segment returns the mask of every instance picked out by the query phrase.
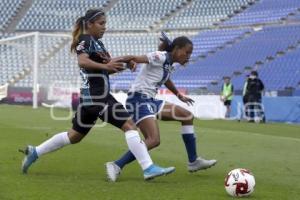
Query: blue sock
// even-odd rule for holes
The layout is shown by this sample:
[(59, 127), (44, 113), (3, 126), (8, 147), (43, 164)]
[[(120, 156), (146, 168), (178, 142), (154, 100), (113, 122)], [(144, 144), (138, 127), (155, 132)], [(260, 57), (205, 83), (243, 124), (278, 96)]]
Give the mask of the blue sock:
[(194, 135), (195, 134), (182, 134), (182, 137), (185, 144), (186, 149), (188, 156), (189, 162), (193, 162), (197, 159), (196, 144), (196, 139)]
[(133, 155), (131, 151), (129, 151), (125, 153), (120, 159), (115, 161), (114, 163), (120, 167), (122, 169), (125, 165), (130, 163), (134, 161), (135, 160), (136, 160), (135, 156)]

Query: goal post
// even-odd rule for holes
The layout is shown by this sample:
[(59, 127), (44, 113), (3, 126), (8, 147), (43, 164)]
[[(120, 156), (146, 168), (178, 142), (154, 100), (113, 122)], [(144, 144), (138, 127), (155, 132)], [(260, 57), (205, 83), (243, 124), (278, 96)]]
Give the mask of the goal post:
[(33, 44), (34, 50), (33, 54), (34, 52), (33, 72), (33, 76), (32, 74), (33, 80), (33, 84), (32, 89), (33, 87), (32, 94), (33, 107), (34, 109), (38, 108), (38, 73), (39, 57), (38, 58), (39, 51), (38, 53), (39, 45), (39, 32), (35, 32), (37, 33), (34, 33), (34, 46)]

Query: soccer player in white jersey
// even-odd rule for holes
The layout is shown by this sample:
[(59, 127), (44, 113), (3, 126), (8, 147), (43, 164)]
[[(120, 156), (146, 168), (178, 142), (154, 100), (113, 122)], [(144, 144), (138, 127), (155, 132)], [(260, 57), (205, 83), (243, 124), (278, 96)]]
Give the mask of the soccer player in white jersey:
[[(160, 143), (159, 129), (156, 117), (166, 121), (179, 121), (182, 125), (182, 139), (183, 139), (188, 157), (188, 163), (187, 167), (189, 172), (194, 172), (199, 170), (206, 169), (216, 164), (217, 160), (206, 160), (197, 155), (196, 146), (196, 137), (193, 124), (193, 114), (187, 110), (177, 105), (159, 100), (155, 98), (158, 89), (163, 84), (183, 102), (192, 105), (194, 101), (190, 98), (180, 93), (176, 88), (170, 78), (171, 72), (174, 71), (173, 63), (178, 63), (182, 65), (186, 64), (188, 62), (193, 50), (193, 44), (186, 36), (179, 37), (171, 41), (163, 33), (162, 43), (159, 47), (159, 50), (165, 50), (163, 51), (158, 51), (139, 56), (129, 56), (123, 57), (123, 61), (126, 62), (131, 61), (137, 63), (145, 63), (132, 85), (129, 91), (126, 103), (126, 108), (131, 115), (134, 121), (144, 135), (146, 144), (149, 150), (158, 146)], [(106, 167), (108, 179), (112, 181), (116, 181), (123, 167), (127, 164), (135, 160), (134, 156), (129, 150), (119, 159), (113, 162), (106, 163)]]

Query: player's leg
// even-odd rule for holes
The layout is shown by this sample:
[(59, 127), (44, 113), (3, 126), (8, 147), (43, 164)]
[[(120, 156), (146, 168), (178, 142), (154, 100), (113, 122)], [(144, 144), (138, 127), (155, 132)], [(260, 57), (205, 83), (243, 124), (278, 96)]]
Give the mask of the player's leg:
[(37, 159), (43, 155), (57, 150), (70, 144), (74, 144), (79, 142), (85, 135), (82, 134), (72, 129), (71, 128), (68, 132), (64, 132), (58, 133), (52, 137), (35, 147), (36, 146), (29, 145), (24, 149), (25, 156), (22, 162), (22, 172), (26, 174), (29, 168)]
[(39, 145), (37, 146), (28, 145), (23, 151), (25, 156), (22, 162), (21, 168), (23, 173), (27, 173), (29, 168), (37, 159), (43, 155), (57, 150), (66, 146), (70, 144), (74, 144), (80, 142), (90, 130), (94, 124), (98, 117), (99, 109), (102, 108), (92, 107), (80, 107), (76, 113), (72, 121), (73, 122), (73, 126), (68, 132), (64, 132), (58, 133), (53, 136)]
[(226, 106), (225, 118), (229, 118), (230, 114), (231, 110), (230, 112), (230, 105), (231, 101), (230, 100), (226, 100), (224, 103), (225, 108)]
[[(132, 117), (133, 121), (139, 126), (141, 125), (142, 131), (146, 140), (148, 139), (148, 141), (145, 141), (147, 147), (158, 145), (159, 140), (159, 136), (158, 127), (155, 121), (154, 122), (155, 116), (154, 111), (152, 106), (151, 105), (151, 104), (155, 105), (157, 104), (153, 103), (152, 99), (147, 98), (135, 93), (137, 95), (129, 95), (126, 102), (126, 106), (128, 111)], [(135, 158), (132, 153), (129, 151), (122, 156), (117, 160), (114, 162), (117, 166), (120, 170), (121, 169), (126, 165), (131, 162), (135, 160)], [(160, 104), (164, 103), (161, 100)], [(147, 129), (146, 127), (148, 127), (148, 131)]]
[(186, 150), (188, 157), (188, 170), (191, 172), (197, 171), (199, 170), (208, 168), (216, 164), (217, 160), (206, 160), (198, 156), (197, 154), (196, 135), (194, 130), (193, 121), (194, 117), (192, 113), (189, 111), (181, 107), (174, 104), (168, 103), (166, 103), (163, 108), (161, 112), (159, 113), (159, 117), (161, 120), (168, 121), (177, 121), (181, 122), (182, 126), (181, 131), (183, 141), (185, 145)]
[[(141, 124), (148, 125), (152, 131), (152, 129), (156, 130), (154, 129), (156, 128), (150, 124), (153, 123), (155, 117), (154, 113), (150, 111), (150, 106), (149, 102), (147, 98), (144, 98), (139, 95), (129, 95), (126, 102), (127, 111), (130, 113), (135, 124), (140, 124), (140, 122), (142, 122)], [(126, 152), (126, 153), (113, 163), (118, 166), (116, 166), (116, 168), (121, 169), (126, 165), (130, 163), (135, 160), (135, 158), (131, 151)], [(147, 135), (143, 133), (146, 139), (147, 138), (154, 138), (152, 137), (147, 137)], [(158, 134), (157, 131), (153, 131), (151, 132), (154, 134)], [(153, 139), (152, 142), (156, 142)], [(148, 143), (147, 141), (146, 144)]]
[(145, 144), (139, 136), (138, 132), (132, 127), (128, 127), (128, 124), (132, 124), (131, 120), (121, 128), (125, 133), (127, 143), (130, 150), (123, 155), (120, 159), (114, 162), (110, 162), (106, 163), (106, 169), (109, 181), (116, 181), (121, 171), (121, 166), (123, 167), (136, 159), (142, 168), (143, 170), (145, 180), (149, 180), (162, 175), (166, 175), (171, 173), (175, 171), (175, 167), (170, 167), (164, 168), (154, 164), (153, 163), (148, 152)]
[(231, 100), (227, 100), (226, 105), (226, 113), (225, 117), (228, 118), (230, 118), (231, 108)]
[(258, 105), (259, 113), (261, 120), (262, 123), (265, 123), (266, 121), (266, 119), (264, 109), (262, 102), (262, 101), (261, 97), (258, 101)]
[(255, 106), (255, 101), (252, 100), (248, 102), (249, 105), (248, 106), (249, 110), (248, 108), (249, 112), (249, 115), (248, 122), (254, 122), (255, 112), (255, 108), (254, 104)]
[[(144, 172), (144, 177), (146, 180), (151, 179), (157, 176), (164, 175), (172, 172), (176, 169), (174, 167), (164, 168), (154, 165), (151, 159), (146, 146), (142, 139), (140, 137), (134, 122), (130, 119), (127, 119), (130, 117), (126, 110), (120, 103), (116, 102), (117, 103), (113, 103), (113, 106), (109, 105), (107, 112), (107, 120), (102, 116), (100, 117), (104, 120), (123, 130), (125, 134), (126, 141), (128, 145), (130, 151), (125, 154), (123, 160), (128, 160), (131, 162), (136, 158), (138, 162), (142, 168)], [(116, 166), (116, 162), (110, 162), (105, 164), (106, 166), (108, 177), (111, 181), (115, 181), (120, 173), (120, 167)], [(113, 98), (110, 103), (115, 101)], [(111, 115), (112, 112), (115, 115)]]
[[(156, 147), (160, 144), (160, 140), (159, 131), (158, 125), (156, 119), (153, 117), (143, 119), (140, 123), (139, 121), (138, 126), (143, 135), (144, 135), (145, 141), (144, 141), (149, 151), (150, 150)], [(115, 161), (115, 164), (121, 169), (126, 165), (130, 163), (136, 159), (130, 151), (128, 151), (119, 159)]]
[[(147, 180), (152, 179), (158, 176), (165, 175), (173, 172), (176, 168), (172, 167), (163, 168), (157, 165), (153, 164), (152, 160), (151, 159), (146, 146), (142, 139), (140, 137), (132, 120), (128, 120), (123, 126), (122, 129), (125, 133), (126, 138), (129, 149), (133, 154), (142, 168), (144, 173), (144, 177), (146, 181)], [(151, 144), (153, 148), (156, 145), (152, 144)]]

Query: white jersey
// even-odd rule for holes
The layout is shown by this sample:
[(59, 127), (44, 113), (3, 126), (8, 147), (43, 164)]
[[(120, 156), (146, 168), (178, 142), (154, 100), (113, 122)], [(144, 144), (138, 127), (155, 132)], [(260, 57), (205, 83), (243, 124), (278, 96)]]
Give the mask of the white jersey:
[(143, 65), (138, 75), (131, 86), (129, 92), (137, 92), (145, 94), (150, 97), (154, 98), (157, 93), (158, 88), (163, 84), (170, 78), (171, 72), (173, 72), (174, 68), (171, 63), (170, 57), (168, 53), (165, 51), (157, 51), (155, 52), (151, 52), (146, 55), (148, 59), (149, 63), (150, 64)]

